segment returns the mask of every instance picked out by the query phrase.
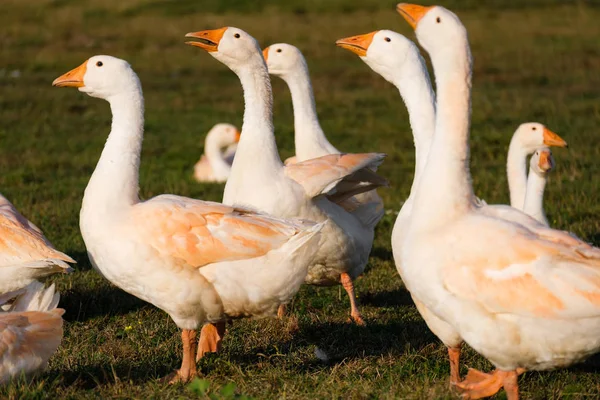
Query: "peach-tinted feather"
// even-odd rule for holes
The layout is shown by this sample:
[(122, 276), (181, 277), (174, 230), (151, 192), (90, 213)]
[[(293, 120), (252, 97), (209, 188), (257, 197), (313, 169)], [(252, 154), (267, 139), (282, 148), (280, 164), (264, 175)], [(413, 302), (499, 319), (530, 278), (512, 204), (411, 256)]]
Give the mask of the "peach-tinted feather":
[(183, 261), (185, 265), (198, 268), (211, 263), (259, 257), (281, 246), (300, 230), (289, 224), (285, 224), (271, 217), (254, 213), (250, 214), (245, 210), (215, 203), (190, 199), (169, 195), (163, 195), (146, 202), (138, 204), (133, 210), (132, 216), (133, 220), (131, 225), (143, 235), (145, 241), (156, 249), (160, 255), (174, 259)]

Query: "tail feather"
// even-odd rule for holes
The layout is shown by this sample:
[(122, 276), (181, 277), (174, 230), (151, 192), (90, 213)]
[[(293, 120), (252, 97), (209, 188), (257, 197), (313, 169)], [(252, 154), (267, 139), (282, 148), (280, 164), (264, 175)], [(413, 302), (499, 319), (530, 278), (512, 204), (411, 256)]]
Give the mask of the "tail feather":
[(51, 311), (57, 308), (61, 296), (55, 290), (55, 285), (53, 284), (45, 289), (43, 284), (37, 281), (33, 281), (25, 288), (25, 292), (18, 297), (17, 298), (12, 305), (9, 311), (13, 312), (36, 311)]

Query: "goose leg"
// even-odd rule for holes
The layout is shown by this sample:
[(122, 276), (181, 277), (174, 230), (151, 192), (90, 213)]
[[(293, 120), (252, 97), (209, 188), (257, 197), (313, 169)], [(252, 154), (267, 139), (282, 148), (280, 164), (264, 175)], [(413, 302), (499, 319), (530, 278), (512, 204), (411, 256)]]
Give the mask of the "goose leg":
[(451, 385), (455, 385), (460, 382), (460, 370), (459, 365), (461, 349), (460, 345), (457, 347), (448, 347), (448, 352), (450, 364), (450, 381)]
[(497, 393), (504, 386), (508, 400), (519, 400), (519, 396), (517, 378), (519, 374), (523, 372), (523, 370), (508, 371), (496, 370), (490, 374), (484, 373), (478, 370), (470, 369), (465, 379), (456, 385), (458, 389), (462, 392), (462, 397), (466, 399), (478, 399), (491, 396)]
[(286, 313), (286, 306), (285, 304), (281, 304), (278, 309), (277, 313), (277, 317), (280, 319), (284, 317)]
[(183, 354), (181, 367), (168, 382), (172, 384), (181, 382), (184, 383), (188, 382), (196, 376), (197, 372), (195, 359), (196, 339), (196, 330), (187, 330), (182, 330)]
[(356, 298), (355, 296), (353, 283), (351, 277), (346, 273), (341, 273), (340, 278), (341, 282), (348, 295), (350, 300), (351, 310), (351, 318), (357, 325), (362, 326), (366, 325), (358, 309), (356, 302)]
[(201, 331), (200, 339), (198, 343), (198, 349), (196, 357), (196, 361), (199, 361), (206, 353), (213, 352), (219, 352), (221, 348), (222, 344), (222, 340), (225, 333), (226, 327), (226, 322), (222, 321), (214, 324), (210, 323), (204, 325)]

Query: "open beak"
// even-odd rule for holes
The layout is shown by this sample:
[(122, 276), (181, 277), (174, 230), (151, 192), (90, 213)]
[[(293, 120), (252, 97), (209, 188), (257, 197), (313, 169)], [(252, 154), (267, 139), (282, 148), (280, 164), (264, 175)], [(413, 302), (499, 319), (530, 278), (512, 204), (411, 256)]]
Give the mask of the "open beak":
[(261, 52), (263, 53), (263, 57), (266, 63), (268, 60), (269, 47), (267, 47)]
[(202, 48), (208, 52), (217, 52), (219, 43), (228, 27), (223, 27), (223, 28), (211, 30), (207, 30), (187, 33), (185, 36), (191, 38), (198, 39), (198, 41), (191, 41), (185, 42), (186, 44)]
[(413, 4), (405, 3), (399, 3), (396, 8), (397, 12), (401, 14), (404, 18), (411, 26), (414, 29), (416, 29), (418, 23), (422, 18), (433, 6), (426, 7)]
[(538, 165), (541, 170), (546, 171), (553, 169), (554, 165), (554, 160), (551, 152), (548, 148), (540, 153), (540, 156)]
[(544, 145), (548, 146), (563, 147), (568, 147), (568, 146), (567, 142), (558, 135), (550, 130), (544, 127), (543, 134), (543, 141)]
[(236, 130), (236, 132), (234, 142), (237, 143), (240, 141), (241, 136), (241, 132), (238, 130)]
[(52, 85), (58, 87), (75, 87), (79, 88), (84, 86), (84, 76), (86, 72), (87, 68), (87, 60), (76, 68), (64, 74), (57, 78), (53, 81)]
[(361, 57), (365, 57), (368, 49), (372, 42), (374, 35), (379, 31), (376, 31), (369, 33), (340, 39), (336, 41), (336, 45), (340, 47), (348, 50), (356, 54)]

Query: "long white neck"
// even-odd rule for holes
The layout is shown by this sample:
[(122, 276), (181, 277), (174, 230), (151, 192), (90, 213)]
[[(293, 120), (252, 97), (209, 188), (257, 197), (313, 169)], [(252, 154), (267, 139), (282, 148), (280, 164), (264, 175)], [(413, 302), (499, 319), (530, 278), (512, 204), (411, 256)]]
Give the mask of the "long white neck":
[(108, 211), (133, 205), (139, 202), (138, 192), (139, 188), (139, 167), (144, 128), (144, 103), (142, 91), (138, 83), (129, 91), (108, 98), (112, 113), (112, 123), (111, 130), (98, 163), (85, 191), (83, 203), (93, 203), (98, 211), (104, 210)]
[(231, 168), (230, 164), (223, 158), (223, 154), (219, 139), (219, 138), (211, 135), (207, 135), (205, 142), (205, 153), (212, 170), (214, 174), (218, 177), (227, 178), (230, 172)]
[(543, 206), (543, 199), (547, 178), (538, 174), (533, 168), (530, 168), (527, 180), (526, 192), (524, 202), (524, 206), (523, 211), (548, 227), (548, 223)]
[(405, 70), (401, 73), (394, 74), (392, 83), (397, 87), (408, 111), (410, 124), (412, 130), (415, 149), (415, 172), (410, 194), (403, 207), (409, 211), (415, 196), (418, 184), (424, 172), (435, 130), (435, 108), (434, 97), (435, 97), (424, 61), (419, 54), (417, 59), (408, 66), (409, 70)]
[(417, 229), (430, 229), (441, 226), (467, 212), (473, 207), (474, 199), (469, 167), (469, 136), (471, 101), (471, 55), (466, 37), (463, 43), (457, 42), (452, 46), (431, 55), (437, 83), (437, 103), (435, 133), (421, 182), (419, 182), (414, 209), (414, 219), (419, 221)]
[[(260, 187), (260, 181), (268, 182), (281, 172), (283, 165), (279, 156), (274, 135), (272, 116), (272, 94), (271, 85), (266, 65), (261, 56), (249, 61), (244, 68), (234, 69), (240, 80), (243, 87), (245, 108), (241, 136), (231, 170), (230, 176), (225, 187), (224, 196), (224, 203), (231, 204), (239, 200), (236, 195), (243, 196), (243, 191), (238, 188), (246, 188), (250, 191)], [(252, 174), (255, 179), (248, 179), (248, 174)]]
[(337, 152), (327, 139), (319, 123), (315, 103), (313, 90), (310, 79), (308, 68), (305, 62), (301, 62), (294, 71), (282, 77), (287, 84), (291, 92), (294, 114), (295, 146), (296, 156), (299, 162), (329, 154), (332, 152)]
[(507, 174), (510, 197), (510, 205), (520, 210), (524, 210), (525, 191), (526, 191), (527, 182), (526, 159), (528, 154), (520, 143), (516, 135), (513, 135), (509, 147), (507, 159)]

